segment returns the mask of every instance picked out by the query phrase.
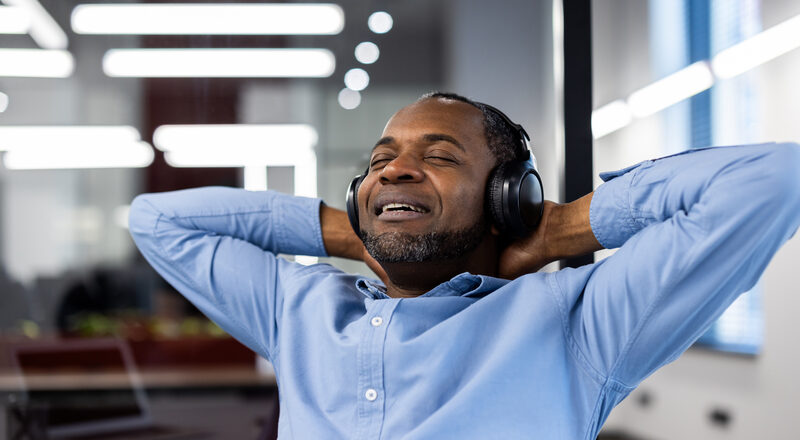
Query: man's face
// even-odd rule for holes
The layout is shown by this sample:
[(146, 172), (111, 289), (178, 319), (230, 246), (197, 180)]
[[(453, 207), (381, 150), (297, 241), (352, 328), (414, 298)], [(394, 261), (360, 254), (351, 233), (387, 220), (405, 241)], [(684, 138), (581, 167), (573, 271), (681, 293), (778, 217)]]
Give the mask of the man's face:
[(488, 232), (489, 226), (484, 214), (484, 193), (489, 173), (494, 166), (495, 159), (488, 149), (484, 133), (482, 113), (476, 108), (463, 102), (438, 99), (428, 99), (402, 109), (391, 118), (371, 155), (369, 172), (358, 191), (360, 222), (365, 244), (372, 257), (381, 262), (424, 261), (456, 258), (474, 249)]

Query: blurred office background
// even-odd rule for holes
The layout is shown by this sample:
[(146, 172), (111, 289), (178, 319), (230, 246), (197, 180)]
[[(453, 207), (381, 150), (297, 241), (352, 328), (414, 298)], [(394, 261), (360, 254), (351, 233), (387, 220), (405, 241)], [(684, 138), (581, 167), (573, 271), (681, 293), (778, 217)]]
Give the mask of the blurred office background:
[[(122, 418), (140, 418), (196, 429), (215, 438), (269, 438), (275, 413), (276, 391), (271, 368), (210, 323), (155, 274), (137, 252), (126, 230), (128, 204), (138, 193), (209, 185), (225, 185), (321, 197), (330, 205), (343, 209), (345, 187), (365, 167), (367, 155), (390, 115), (428, 91), (453, 91), (501, 108), (530, 132), (548, 198), (564, 202), (564, 159), (561, 1), (377, 0), (312, 5), (292, 1), (264, 7), (264, 2), (201, 2), (222, 5), (204, 22), (202, 10), (187, 23), (188, 11), (142, 10), (165, 1), (5, 0), (0, 1), (0, 404), (0, 435), (27, 430), (47, 416), (25, 412), (26, 395), (58, 388), (62, 405), (92, 405), (86, 400), (69, 400), (76, 387), (110, 400), (103, 388), (136, 388), (136, 393), (115, 397), (129, 406)], [(642, 160), (709, 145), (800, 140), (800, 49), (800, 3), (794, 0), (595, 0), (591, 1), (592, 89), (593, 173), (625, 167)], [(795, 438), (800, 426), (792, 406), (800, 391), (800, 353), (795, 340), (800, 241), (795, 237), (777, 255), (757, 287), (742, 297), (694, 348), (647, 380), (613, 412), (604, 430), (608, 438), (707, 439)], [(113, 368), (123, 379), (104, 384), (68, 376), (82, 363), (66, 353), (91, 353), (93, 341), (106, 341), (105, 350), (120, 350)], [(19, 359), (27, 353), (59, 352), (52, 360), (28, 365)], [(348, 271), (370, 273), (362, 263), (321, 258)], [(233, 4), (254, 6), (237, 16)], [(312, 265), (316, 258), (285, 256)], [(108, 414), (77, 422), (89, 426)], [(139, 381), (124, 377), (135, 367)], [(61, 360), (75, 365), (42, 367)], [(107, 3), (131, 9), (99, 8)], [(47, 393), (37, 403), (47, 406)]]

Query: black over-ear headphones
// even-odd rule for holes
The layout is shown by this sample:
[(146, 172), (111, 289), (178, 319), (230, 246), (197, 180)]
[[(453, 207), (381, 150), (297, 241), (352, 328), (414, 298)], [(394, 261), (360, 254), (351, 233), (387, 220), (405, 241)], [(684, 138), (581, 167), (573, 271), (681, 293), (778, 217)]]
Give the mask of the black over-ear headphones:
[[(479, 103), (498, 115), (518, 133), (516, 159), (498, 165), (492, 170), (488, 182), (486, 192), (487, 209), (491, 216), (494, 224), (502, 234), (518, 238), (526, 236), (538, 226), (542, 216), (544, 204), (543, 188), (534, 157), (528, 146), (529, 136), (522, 126), (511, 121), (509, 117), (499, 110), (487, 104)], [(360, 237), (357, 196), (359, 187), (368, 173), (369, 167), (364, 173), (353, 178), (348, 187), (346, 198), (347, 211), (350, 223), (356, 233)]]

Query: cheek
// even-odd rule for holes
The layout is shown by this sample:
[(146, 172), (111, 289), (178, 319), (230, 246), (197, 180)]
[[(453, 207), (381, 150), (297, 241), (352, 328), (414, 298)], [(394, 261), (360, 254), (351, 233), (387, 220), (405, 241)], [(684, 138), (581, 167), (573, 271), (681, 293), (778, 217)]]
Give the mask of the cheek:
[(359, 212), (360, 213), (367, 209), (367, 205), (371, 189), (374, 185), (374, 180), (368, 175), (361, 183), (358, 189), (357, 194), (357, 200)]
[(452, 192), (450, 198), (451, 213), (459, 215), (458, 222), (462, 224), (472, 224), (474, 220), (482, 215), (484, 208), (484, 187), (476, 187), (473, 182), (469, 182), (469, 185), (465, 184), (460, 185), (460, 191), (455, 188), (451, 188)]

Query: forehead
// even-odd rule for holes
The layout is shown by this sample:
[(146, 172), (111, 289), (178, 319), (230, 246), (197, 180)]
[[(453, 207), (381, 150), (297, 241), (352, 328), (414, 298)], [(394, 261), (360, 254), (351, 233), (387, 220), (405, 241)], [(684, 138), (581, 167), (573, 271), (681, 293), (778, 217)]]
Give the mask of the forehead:
[(436, 133), (450, 135), (458, 140), (467, 147), (472, 145), (486, 148), (482, 111), (469, 104), (458, 101), (442, 99), (426, 99), (403, 108), (394, 115), (388, 122), (383, 132), (383, 137), (390, 136), (396, 139), (409, 138), (416, 138), (427, 134)]

